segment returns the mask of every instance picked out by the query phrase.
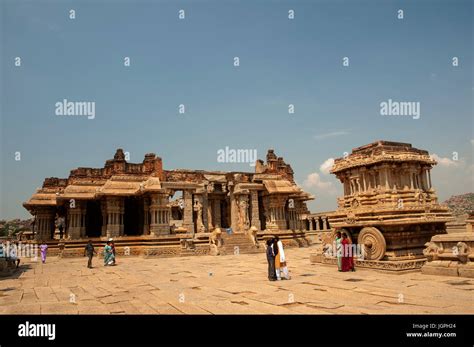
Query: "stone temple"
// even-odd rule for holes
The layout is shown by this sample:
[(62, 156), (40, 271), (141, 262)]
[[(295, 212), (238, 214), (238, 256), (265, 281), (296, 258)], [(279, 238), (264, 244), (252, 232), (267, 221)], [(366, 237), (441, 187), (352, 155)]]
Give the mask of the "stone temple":
[(113, 159), (106, 161), (103, 168), (79, 168), (72, 170), (68, 178), (46, 178), (42, 186), (23, 206), (36, 217), (36, 240), (51, 240), (55, 226), (55, 220), (59, 215), (65, 219), (67, 240), (74, 240), (88, 238), (116, 238), (146, 236), (161, 238), (179, 234), (181, 239), (190, 237), (203, 239), (216, 228), (232, 229), (234, 233), (246, 233), (251, 229), (257, 232), (265, 231), (269, 233), (303, 229), (307, 226), (302, 217), (308, 213), (306, 201), (314, 198), (299, 188), (294, 181), (292, 168), (281, 157), (277, 157), (272, 149), (268, 151), (265, 162), (257, 160), (254, 173), (193, 170), (164, 170), (161, 158), (152, 153), (146, 154), (142, 163), (128, 163), (122, 149), (117, 149)]
[[(425, 261), (423, 252), (425, 245), (435, 235), (446, 233), (446, 222), (453, 220), (448, 208), (439, 204), (436, 193), (432, 185), (430, 171), (436, 163), (425, 150), (417, 149), (406, 143), (379, 141), (353, 149), (351, 154), (343, 158), (336, 159), (331, 171), (342, 183), (344, 195), (338, 199), (338, 209), (326, 215), (334, 232), (326, 235), (326, 243), (331, 244), (336, 231), (345, 232), (354, 243), (362, 247), (363, 259), (356, 263), (360, 266), (391, 270), (403, 270), (421, 268)], [(313, 255), (314, 262), (335, 262), (335, 260), (321, 255)]]

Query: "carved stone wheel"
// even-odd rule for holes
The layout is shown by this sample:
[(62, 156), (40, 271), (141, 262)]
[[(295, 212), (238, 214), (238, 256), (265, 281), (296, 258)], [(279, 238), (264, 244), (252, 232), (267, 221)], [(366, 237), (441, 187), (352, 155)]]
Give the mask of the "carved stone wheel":
[(377, 228), (373, 227), (365, 227), (360, 231), (358, 238), (358, 244), (364, 248), (364, 259), (369, 260), (380, 260), (384, 257), (386, 250), (386, 243), (385, 239), (383, 235)]

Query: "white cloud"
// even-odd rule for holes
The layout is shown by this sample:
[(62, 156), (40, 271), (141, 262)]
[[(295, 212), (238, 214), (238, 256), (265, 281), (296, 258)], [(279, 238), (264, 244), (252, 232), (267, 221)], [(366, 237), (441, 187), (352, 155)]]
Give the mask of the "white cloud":
[(455, 167), (459, 165), (459, 162), (446, 157), (441, 157), (434, 153), (431, 156), (431, 158), (437, 161), (440, 166), (447, 167)]
[(330, 170), (334, 164), (334, 158), (329, 158), (321, 164), (320, 169), (321, 172), (326, 175), (330, 173)]
[(472, 139), (470, 141), (472, 146), (473, 144), (474, 146), (474, 139)]
[(348, 132), (344, 130), (343, 131), (339, 131), (322, 134), (314, 135), (313, 138), (318, 140), (325, 139), (331, 137), (346, 135), (348, 134)]
[(331, 191), (331, 193), (334, 189), (332, 182), (326, 182), (322, 180), (320, 174), (316, 172), (309, 174), (303, 184), (305, 187), (309, 188), (313, 188), (324, 191)]

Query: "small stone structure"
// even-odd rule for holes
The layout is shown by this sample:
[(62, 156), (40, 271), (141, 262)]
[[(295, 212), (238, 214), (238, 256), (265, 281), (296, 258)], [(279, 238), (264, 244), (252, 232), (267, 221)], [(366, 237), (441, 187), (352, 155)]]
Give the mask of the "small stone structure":
[[(435, 235), (445, 233), (445, 224), (452, 219), (447, 207), (440, 205), (431, 182), (430, 170), (436, 163), (429, 155), (427, 151), (413, 148), (411, 144), (385, 141), (379, 141), (353, 149), (351, 154), (343, 158), (336, 159), (331, 171), (343, 184), (344, 196), (338, 199), (338, 209), (326, 216), (332, 228), (330, 241), (334, 240), (335, 232), (340, 231), (346, 233), (355, 245), (359, 246), (363, 254), (363, 258), (356, 260), (357, 266), (388, 270), (401, 270), (420, 269), (426, 259), (423, 253), (424, 245)], [(311, 257), (314, 262), (335, 263), (335, 259), (318, 254)]]
[(467, 277), (474, 278), (474, 233), (472, 226), (474, 219), (474, 215), (472, 212), (466, 222), (466, 231), (461, 233), (460, 232), (442, 235), (437, 235), (433, 236), (430, 242), (426, 243), (426, 247), (424, 251), (427, 261), (422, 268), (422, 273), (426, 274)]

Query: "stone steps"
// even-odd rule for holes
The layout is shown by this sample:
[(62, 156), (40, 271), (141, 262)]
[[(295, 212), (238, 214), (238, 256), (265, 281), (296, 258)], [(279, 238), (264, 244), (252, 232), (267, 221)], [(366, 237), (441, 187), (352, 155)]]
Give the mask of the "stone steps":
[[(237, 253), (242, 254), (259, 253), (264, 252), (264, 246), (260, 241), (260, 247), (254, 246), (249, 237), (249, 236), (243, 233), (235, 233), (231, 234), (223, 233), (222, 238), (223, 245), (220, 251), (222, 255), (232, 255)], [(238, 249), (235, 248), (238, 247)]]

